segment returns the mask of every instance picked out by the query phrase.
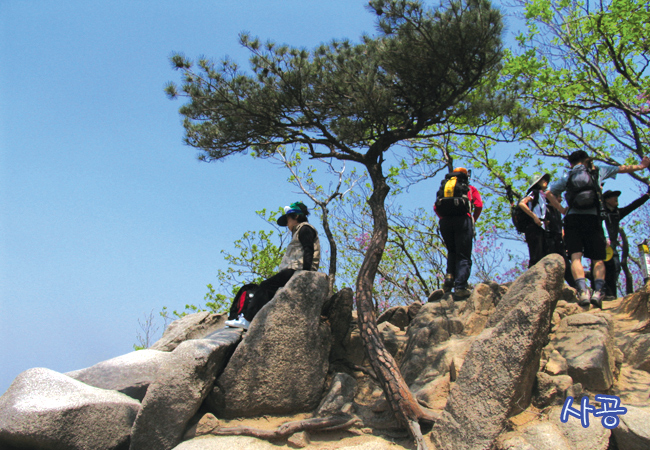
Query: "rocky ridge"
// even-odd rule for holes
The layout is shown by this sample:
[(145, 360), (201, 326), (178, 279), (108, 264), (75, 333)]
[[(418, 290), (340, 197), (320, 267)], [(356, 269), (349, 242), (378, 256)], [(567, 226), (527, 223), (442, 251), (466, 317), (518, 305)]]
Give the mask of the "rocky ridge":
[[(248, 332), (223, 327), (225, 316), (198, 312), (174, 322), (154, 346), (66, 374), (36, 367), (20, 374), (0, 399), (0, 449), (182, 449), (351, 448), (360, 449), (413, 448), (406, 431), (397, 427), (364, 353), (352, 305), (353, 292), (346, 289), (327, 299), (327, 277), (322, 273), (300, 272), (259, 313)], [(604, 310), (578, 307), (575, 291), (563, 284), (563, 259), (549, 255), (510, 285), (478, 284), (466, 301), (458, 302), (441, 292), (435, 292), (427, 303), (390, 308), (377, 319), (386, 348), (395, 356), (407, 384), (422, 405), (440, 414), (440, 418), (425, 436), (431, 449), (603, 449), (637, 450), (650, 448), (650, 342), (649, 285), (633, 295), (605, 303)], [(603, 406), (594, 400), (597, 394), (618, 396), (627, 411), (611, 431), (593, 414), (588, 429), (576, 417), (561, 421), (562, 406), (568, 395), (576, 399), (573, 406), (579, 408), (580, 397), (587, 395), (592, 406)], [(219, 435), (232, 427), (254, 431), (260, 437)], [(311, 425), (327, 421), (332, 424), (330, 431), (309, 430)]]

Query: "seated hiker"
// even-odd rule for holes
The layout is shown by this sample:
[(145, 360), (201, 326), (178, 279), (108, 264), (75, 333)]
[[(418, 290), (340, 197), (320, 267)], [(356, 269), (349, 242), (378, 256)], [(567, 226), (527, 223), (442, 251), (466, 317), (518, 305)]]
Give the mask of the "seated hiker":
[(607, 229), (609, 240), (609, 245), (612, 251), (610, 258), (605, 260), (605, 266), (606, 272), (605, 276), (606, 288), (606, 300), (613, 300), (617, 295), (617, 283), (621, 270), (621, 263), (617, 248), (620, 229), (620, 221), (650, 199), (650, 186), (647, 192), (627, 206), (620, 208), (618, 206), (618, 201), (621, 191), (613, 191), (609, 190), (603, 193), (603, 197), (605, 217), (605, 225)]
[(529, 251), (529, 267), (531, 267), (549, 253), (545, 247), (545, 232), (548, 228), (547, 213), (547, 202), (545, 194), (546, 189), (550, 180), (550, 174), (545, 174), (535, 180), (527, 190), (526, 196), (520, 201), (518, 206), (529, 216), (530, 220), (524, 231), (526, 241)]
[(248, 329), (250, 323), (258, 312), (269, 302), (280, 288), (284, 287), (297, 270), (307, 270), (316, 271), (319, 265), (320, 257), (320, 245), (317, 230), (306, 220), (309, 213), (308, 208), (301, 202), (296, 202), (284, 208), (285, 212), (277, 221), (278, 225), (288, 227), (292, 234), (292, 238), (280, 264), (279, 272), (268, 279), (261, 282), (243, 304), (239, 317), (235, 320), (226, 320), (226, 325), (231, 327)]

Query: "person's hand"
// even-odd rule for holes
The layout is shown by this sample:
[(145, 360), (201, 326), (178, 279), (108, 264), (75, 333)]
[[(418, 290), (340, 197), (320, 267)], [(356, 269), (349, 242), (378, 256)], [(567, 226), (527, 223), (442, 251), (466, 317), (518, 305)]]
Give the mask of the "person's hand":
[(533, 218), (535, 225), (536, 223), (536, 225), (541, 227), (542, 226), (542, 222), (539, 217), (535, 215), (534, 220)]
[(644, 168), (648, 168), (650, 165), (650, 158), (649, 158), (646, 156), (645, 155), (642, 159), (641, 164)]

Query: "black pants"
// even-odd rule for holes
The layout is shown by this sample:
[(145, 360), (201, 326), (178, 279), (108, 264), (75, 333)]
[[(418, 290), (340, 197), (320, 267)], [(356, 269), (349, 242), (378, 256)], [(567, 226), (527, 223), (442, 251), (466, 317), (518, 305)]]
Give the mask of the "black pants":
[(528, 226), (525, 230), (525, 238), (529, 251), (529, 268), (533, 266), (545, 256), (548, 254), (545, 247), (545, 232), (543, 228), (533, 223)]
[(474, 227), (472, 218), (467, 215), (462, 216), (444, 217), (440, 219), (440, 231), (447, 250), (447, 274), (453, 275), (455, 279), (455, 289), (463, 289), (467, 288), (467, 282), (471, 272), (472, 258), (473, 233)]
[(621, 267), (620, 258), (617, 251), (615, 251), (613, 257), (609, 261), (605, 261), (605, 268), (606, 272), (605, 276), (606, 290), (606, 295), (611, 296), (618, 297), (617, 286), (618, 279), (621, 271)]
[(245, 310), (244, 316), (247, 321), (252, 321), (256, 314), (273, 298), (275, 294), (280, 288), (285, 286), (296, 271), (293, 269), (285, 269), (266, 280), (262, 281), (254, 295), (250, 300)]
[(567, 253), (564, 241), (561, 232), (547, 232), (545, 234), (545, 255), (556, 253), (562, 255), (565, 261), (565, 274), (564, 276), (565, 280), (570, 287), (575, 287), (575, 282), (571, 270), (571, 263)]

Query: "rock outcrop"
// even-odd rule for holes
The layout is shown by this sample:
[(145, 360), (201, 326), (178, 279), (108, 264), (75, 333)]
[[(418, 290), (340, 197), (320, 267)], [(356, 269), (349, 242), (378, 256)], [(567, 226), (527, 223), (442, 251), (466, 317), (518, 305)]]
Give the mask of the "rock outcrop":
[(599, 391), (606, 391), (613, 385), (615, 373), (615, 356), (612, 317), (606, 313), (593, 314), (583, 313), (565, 317), (558, 328), (552, 341), (552, 345), (566, 361), (567, 367), (567, 373), (575, 382), (579, 382), (587, 389)]
[(156, 380), (162, 365), (171, 358), (171, 353), (154, 350), (146, 349), (144, 350), (136, 351), (101, 362), (88, 368), (66, 373), (68, 376), (92, 386), (104, 389), (115, 390), (141, 401), (144, 397), (150, 384)]
[(321, 310), (327, 295), (327, 276), (322, 273), (299, 271), (291, 279), (256, 316), (244, 338), (235, 351), (222, 375), (218, 378), (208, 400), (212, 412), (218, 417), (251, 416), (269, 414), (284, 414), (313, 410), (320, 402), (328, 367), (328, 359), (330, 347), (330, 328), (321, 321)]
[(227, 314), (215, 314), (205, 311), (196, 313), (190, 314), (172, 322), (165, 330), (162, 337), (149, 348), (152, 350), (166, 351), (168, 352), (174, 350), (180, 343), (190, 339), (198, 339), (203, 338), (224, 327), (227, 319)]
[(433, 426), (432, 437), (439, 450), (448, 449), (452, 450), (490, 448), (501, 433), (505, 430), (508, 417), (526, 409), (530, 402), (542, 349), (546, 345), (551, 325), (551, 317), (563, 283), (564, 261), (559, 255), (550, 255), (541, 260), (537, 265), (516, 280), (499, 303), (497, 309), (488, 321), (488, 325), (495, 324), (477, 335), (466, 355), (455, 385), (451, 390), (442, 418)]
[(62, 374), (43, 368), (33, 368), (20, 374), (0, 399), (0, 448), (49, 449), (84, 450), (94, 449), (121, 450), (128, 449), (132, 426), (140, 407), (140, 402), (122, 393), (93, 387)]
[(188, 422), (198, 410), (212, 387), (216, 377), (221, 373), (227, 362), (228, 358), (240, 341), (243, 329), (222, 329), (202, 339), (187, 340), (178, 345), (172, 353), (172, 357), (161, 366), (161, 374), (148, 390), (133, 426), (130, 450), (167, 450), (180, 443)]
[[(45, 369), (32, 369), (21, 374), (0, 399), (0, 450), (30, 449), (187, 450), (278, 448), (278, 444), (307, 449), (330, 448), (380, 449), (408, 448), (412, 443), (405, 432), (394, 429), (395, 421), (365, 354), (352, 308), (353, 292), (347, 288), (328, 298), (327, 276), (312, 272), (298, 272), (257, 315), (248, 331), (222, 327), (224, 317), (203, 312), (176, 320), (155, 347), (166, 350), (140, 350), (64, 375)], [(549, 255), (511, 284), (479, 283), (466, 301), (454, 301), (454, 297), (441, 291), (430, 297), (434, 301), (394, 307), (381, 316), (378, 327), (381, 339), (400, 366), (401, 373), (418, 402), (440, 417), (425, 438), (437, 449), (558, 450), (633, 450), (650, 448), (650, 332), (648, 306), (650, 287), (605, 305), (603, 310), (577, 306), (575, 290), (563, 285), (563, 258)], [(610, 431), (593, 415), (586, 429), (575, 416), (562, 423), (559, 415), (566, 398), (587, 396), (596, 408), (595, 394), (617, 395), (628, 412), (619, 416), (620, 424)], [(333, 444), (331, 434), (311, 432), (315, 423), (342, 424), (353, 429), (339, 433)], [(239, 427), (237, 431), (271, 439), (273, 443), (247, 436), (216, 436), (229, 427)], [(387, 432), (391, 439), (370, 435)]]

